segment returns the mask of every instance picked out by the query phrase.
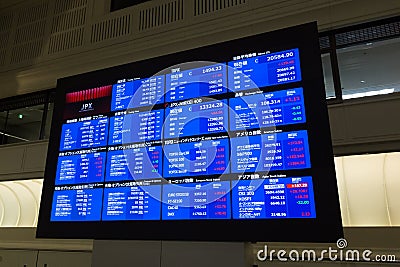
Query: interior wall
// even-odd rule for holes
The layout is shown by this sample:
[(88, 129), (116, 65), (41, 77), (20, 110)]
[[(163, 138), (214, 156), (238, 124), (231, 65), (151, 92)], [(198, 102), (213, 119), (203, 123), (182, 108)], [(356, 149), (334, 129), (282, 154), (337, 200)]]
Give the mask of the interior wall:
[(348, 155), (370, 153), (375, 153), (393, 151), (400, 151), (400, 124), (396, 122), (394, 118), (395, 114), (400, 114), (400, 94), (392, 94), (390, 95), (377, 96), (366, 98), (361, 98), (347, 101), (343, 103), (328, 106), (329, 116), (331, 129), (332, 141), (335, 155)]

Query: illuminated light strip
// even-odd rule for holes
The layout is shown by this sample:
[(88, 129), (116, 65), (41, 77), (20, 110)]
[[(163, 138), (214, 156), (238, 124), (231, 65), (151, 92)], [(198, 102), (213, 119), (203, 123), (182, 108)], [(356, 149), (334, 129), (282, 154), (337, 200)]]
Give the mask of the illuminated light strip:
[(361, 93), (347, 94), (343, 95), (343, 99), (345, 100), (348, 99), (359, 98), (368, 96), (372, 96), (389, 94), (394, 93), (395, 89), (393, 88), (389, 89), (386, 89), (370, 91)]
[(4, 202), (1, 197), (1, 194), (0, 197), (0, 228), (2, 224), (5, 216), (5, 206)]
[(18, 207), (17, 212), (18, 210), (17, 216), (18, 214), (17, 220), (15, 223), (16, 226), (19, 226), (21, 221), (22, 213), (21, 199), (19, 197), (16, 191), (15, 192), (15, 188), (12, 187), (13, 182), (5, 182), (7, 183), (2, 183), (2, 186), (8, 189), (15, 198), (17, 200), (16, 203), (16, 204)]
[(5, 133), (0, 131), (0, 135), (1, 134), (5, 136), (14, 138), (19, 140), (26, 141), (30, 141), (30, 140), (15, 136)]
[(17, 226), (21, 215), (20, 205), (18, 201), (18, 199), (15, 193), (7, 186), (5, 185), (10, 182), (5, 182), (0, 184), (0, 193), (2, 197), (2, 199), (5, 203), (4, 210), (4, 215), (5, 213), (1, 226), (10, 227)]
[[(29, 216), (32, 221), (32, 223), (28, 225), (31, 226), (36, 226), (37, 222), (39, 207), (38, 199), (37, 199), (33, 190), (27, 183), (31, 181), (19, 182), (21, 181), (16, 181), (12, 184), (17, 185), (18, 185), (28, 192), (29, 192), (30, 196), (33, 201), (30, 201), (31, 205), (27, 204), (25, 201), (25, 205), (21, 205), (21, 211), (25, 211), (26, 212), (23, 212), (24, 215), (28, 214), (26, 211), (27, 207), (29, 207), (32, 216)], [(20, 194), (17, 194), (18, 198), (20, 199)], [(20, 225), (23, 226), (29, 226), (27, 225)], [(24, 201), (20, 200), (21, 203)]]

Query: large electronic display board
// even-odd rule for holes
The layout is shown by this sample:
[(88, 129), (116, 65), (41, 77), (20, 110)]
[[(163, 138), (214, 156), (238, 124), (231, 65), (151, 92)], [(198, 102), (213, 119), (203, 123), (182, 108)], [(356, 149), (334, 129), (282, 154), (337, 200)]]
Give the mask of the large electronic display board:
[(334, 242), (343, 235), (334, 167), (316, 24), (308, 24), (256, 35), (60, 79), (58, 80), (56, 101), (48, 152), (40, 215), (37, 233), (37, 237), (110, 239), (234, 241), (281, 241)]

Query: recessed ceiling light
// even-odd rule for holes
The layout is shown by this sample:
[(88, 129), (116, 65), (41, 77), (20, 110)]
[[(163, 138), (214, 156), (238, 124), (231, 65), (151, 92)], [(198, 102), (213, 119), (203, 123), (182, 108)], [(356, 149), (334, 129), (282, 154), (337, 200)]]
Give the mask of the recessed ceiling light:
[(363, 83), (367, 82), (364, 80), (359, 81), (362, 83)]
[(365, 44), (367, 45), (368, 46), (369, 46), (373, 44), (374, 43), (370, 42)]

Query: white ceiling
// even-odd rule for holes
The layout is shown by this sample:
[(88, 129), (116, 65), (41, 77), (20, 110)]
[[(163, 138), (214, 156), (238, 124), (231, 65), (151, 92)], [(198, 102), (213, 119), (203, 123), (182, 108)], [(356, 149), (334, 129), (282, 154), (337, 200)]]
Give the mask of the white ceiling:
[(340, 49), (338, 51), (338, 57), (342, 88), (343, 88), (343, 94), (356, 93), (375, 90), (389, 89), (393, 88), (397, 91), (400, 91), (400, 77), (399, 73), (400, 67), (400, 38), (377, 42), (372, 42), (356, 46)]
[[(400, 38), (371, 42), (344, 48), (337, 50), (342, 90), (344, 95), (357, 94), (388, 89), (394, 89), (393, 92), (400, 92), (400, 77), (399, 73), (400, 67)], [(327, 96), (334, 96), (334, 89), (330, 58), (328, 54), (323, 54), (322, 59)]]

